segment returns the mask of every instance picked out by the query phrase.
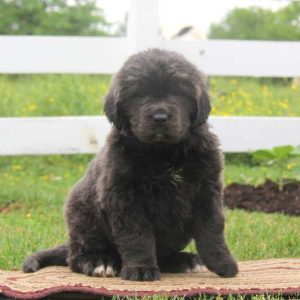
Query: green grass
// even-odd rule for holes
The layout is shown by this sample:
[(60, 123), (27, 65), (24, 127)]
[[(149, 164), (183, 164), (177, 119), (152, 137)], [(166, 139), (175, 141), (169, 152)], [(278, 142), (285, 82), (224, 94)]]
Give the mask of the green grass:
[(94, 115), (102, 113), (102, 109), (101, 98), (106, 94), (110, 80), (110, 76), (78, 75), (29, 75), (25, 76), (17, 75), (0, 75), (0, 116), (10, 117), (49, 116), (76, 115)]
[(300, 86), (295, 85), (289, 80), (273, 81), (269, 79), (247, 78), (211, 78), (209, 82), (210, 84), (210, 92), (212, 100), (212, 114), (217, 115), (229, 116), (230, 115), (242, 116), (246, 115), (251, 116), (259, 115), (268, 116), (300, 116)]
[(263, 183), (268, 179), (279, 183), (281, 179), (285, 178), (284, 181), (293, 181), (299, 179), (300, 156), (291, 156), (281, 160), (281, 164), (275, 164), (271, 165), (254, 163), (251, 159), (251, 154), (226, 154), (225, 165), (225, 183), (229, 184), (234, 182), (246, 184), (250, 184), (256, 186)]
[[(0, 116), (45, 116), (68, 115), (97, 115), (102, 113), (102, 105), (100, 105), (100, 100), (107, 92), (110, 76), (94, 75), (0, 75)], [(213, 107), (212, 114), (217, 115), (256, 115), (279, 116), (300, 116), (300, 87), (294, 84), (289, 80), (282, 80), (274, 84), (271, 80), (251, 78), (222, 78), (217, 77), (209, 79), (209, 84)]]
[[(34, 251), (59, 244), (66, 239), (65, 227), (63, 217), (63, 204), (69, 189), (82, 175), (92, 157), (91, 155), (74, 155), (72, 156), (46, 156), (0, 157), (0, 268), (10, 270), (19, 268), (23, 259)], [(0, 76), (0, 116), (45, 116), (68, 115), (96, 115), (102, 113), (100, 99), (107, 92), (110, 76), (54, 75)], [(240, 260), (282, 257), (300, 257), (300, 218), (277, 214), (251, 213), (239, 210), (230, 211), (226, 209), (226, 238), (236, 258)], [(267, 115), (300, 116), (300, 89), (287, 80), (273, 83), (269, 80), (242, 78), (210, 78), (210, 88), (213, 105), (212, 113), (218, 115)], [(248, 154), (242, 155), (226, 155), (225, 182), (228, 184), (232, 182), (248, 183), (257, 185), (268, 178), (278, 181), (282, 176), (293, 179), (291, 168), (300, 167), (300, 157), (286, 158), (284, 170), (275, 165), (271, 167), (253, 164)], [(282, 299), (278, 297), (260, 297), (251, 299)], [(194, 251), (194, 245), (190, 244), (189, 250)], [(211, 299), (209, 296), (200, 299)]]

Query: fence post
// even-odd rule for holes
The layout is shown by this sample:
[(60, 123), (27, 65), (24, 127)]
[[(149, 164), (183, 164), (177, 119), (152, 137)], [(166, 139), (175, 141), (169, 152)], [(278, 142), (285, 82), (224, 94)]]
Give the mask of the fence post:
[(158, 16), (159, 0), (130, 0), (130, 4), (128, 24), (127, 30), (128, 48), (128, 55), (153, 47), (157, 47), (158, 43), (159, 31), (159, 18)]

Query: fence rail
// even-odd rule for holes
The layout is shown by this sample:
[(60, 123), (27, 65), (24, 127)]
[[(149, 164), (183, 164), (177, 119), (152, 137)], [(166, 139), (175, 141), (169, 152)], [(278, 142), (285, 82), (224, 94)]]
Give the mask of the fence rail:
[[(36, 118), (0, 118), (0, 134), (1, 138), (0, 147), (0, 155), (66, 154), (83, 153), (96, 153), (104, 143), (111, 126), (104, 116), (87, 116), (83, 117), (50, 117)], [(220, 137), (222, 149), (226, 152), (243, 152), (282, 145), (299, 145), (300, 118), (268, 117), (212, 117), (208, 118), (213, 130)]]
[[(118, 70), (131, 52), (129, 46), (130, 39), (124, 38), (75, 37), (9, 36), (0, 36), (0, 73), (75, 73), (98, 74), (113, 74)], [(208, 75), (227, 76), (251, 76), (274, 77), (291, 77), (300, 76), (300, 42), (285, 42), (212, 40), (208, 41), (172, 41), (157, 40), (157, 46), (164, 49), (174, 50), (184, 55)]]

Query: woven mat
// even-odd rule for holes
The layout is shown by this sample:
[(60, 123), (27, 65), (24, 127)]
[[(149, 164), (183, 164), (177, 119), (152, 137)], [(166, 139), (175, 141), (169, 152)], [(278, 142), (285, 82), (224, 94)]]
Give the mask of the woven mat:
[(206, 270), (200, 273), (170, 274), (162, 274), (162, 280), (153, 282), (139, 282), (125, 281), (118, 278), (94, 278), (79, 274), (73, 273), (66, 267), (51, 267), (45, 268), (35, 273), (25, 274), (20, 271), (6, 271), (0, 270), (0, 294), (20, 299), (36, 299), (63, 292), (78, 292), (93, 295), (99, 295), (110, 296), (114, 295), (125, 296), (150, 296), (154, 295), (183, 296), (195, 296), (201, 294), (213, 295), (244, 294), (281, 294), (285, 295), (292, 294), (300, 294), (300, 259), (273, 259), (267, 260), (240, 262), (239, 265), (240, 271), (238, 277), (226, 279), (221, 278)]

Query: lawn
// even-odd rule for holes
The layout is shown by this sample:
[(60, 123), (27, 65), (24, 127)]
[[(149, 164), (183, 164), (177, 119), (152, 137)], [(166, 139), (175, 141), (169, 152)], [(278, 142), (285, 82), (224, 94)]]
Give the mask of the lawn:
[[(44, 156), (0, 157), (0, 269), (17, 269), (25, 257), (34, 251), (61, 243), (66, 238), (62, 210), (64, 200), (70, 188), (83, 174), (93, 155), (75, 155), (71, 156)], [(54, 75), (39, 75), (11, 76), (0, 76), (0, 117), (18, 116), (93, 115), (102, 113), (100, 99), (107, 92), (110, 76)], [(300, 257), (300, 218), (274, 214), (252, 213), (239, 210), (226, 210), (226, 238), (236, 258), (242, 260), (281, 257)], [(215, 115), (255, 115), (300, 116), (300, 88), (288, 80), (275, 81), (245, 78), (211, 78), (209, 82), (213, 107), (211, 112)], [(226, 155), (225, 184), (236, 182), (258, 184), (268, 178), (279, 180), (282, 175), (282, 167), (253, 164), (249, 154), (232, 155)], [(293, 178), (289, 170), (300, 166), (300, 157), (292, 157), (284, 160), (285, 176)], [(188, 248), (194, 250), (193, 243)]]
[[(100, 105), (100, 100), (107, 92), (110, 76), (90, 75), (0, 75), (0, 116), (45, 116), (68, 115), (96, 115), (102, 113), (102, 105)], [(222, 78), (214, 77), (209, 80), (210, 93), (213, 105), (212, 110), (212, 115), (255, 115), (278, 116), (300, 116), (300, 86), (295, 85), (291, 80), (277, 80), (249, 78)]]

